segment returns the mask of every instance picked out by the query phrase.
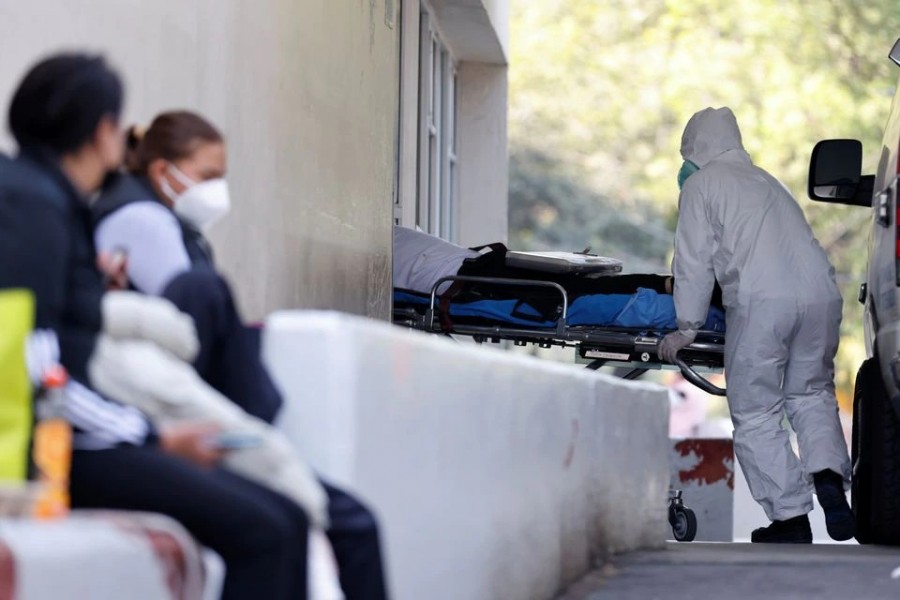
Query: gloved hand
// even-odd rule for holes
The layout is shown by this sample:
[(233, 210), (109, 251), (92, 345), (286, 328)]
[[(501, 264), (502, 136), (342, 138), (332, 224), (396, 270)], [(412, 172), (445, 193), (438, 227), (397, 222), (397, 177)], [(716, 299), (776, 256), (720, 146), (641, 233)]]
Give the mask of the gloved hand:
[(182, 313), (168, 300), (128, 291), (113, 291), (105, 294), (102, 302), (103, 331), (111, 337), (118, 339), (140, 339), (152, 342), (171, 352), (183, 360), (189, 362), (193, 361), (199, 350), (199, 344), (193, 320), (189, 316)]
[(667, 334), (658, 344), (657, 353), (661, 358), (667, 362), (674, 364), (678, 352), (682, 349), (690, 345), (696, 339), (696, 331), (685, 331), (680, 330)]

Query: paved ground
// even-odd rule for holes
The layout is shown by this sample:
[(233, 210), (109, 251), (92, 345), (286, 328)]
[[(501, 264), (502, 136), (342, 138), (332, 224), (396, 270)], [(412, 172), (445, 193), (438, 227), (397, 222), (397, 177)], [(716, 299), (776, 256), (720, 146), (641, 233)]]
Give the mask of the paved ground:
[(853, 545), (828, 545), (794, 546), (706, 543), (679, 544), (672, 542), (664, 550), (633, 553), (614, 558), (602, 569), (590, 575), (562, 596), (559, 600), (704, 600), (716, 598), (731, 600), (755, 599), (778, 600), (863, 600), (900, 599), (900, 548), (882, 548)]

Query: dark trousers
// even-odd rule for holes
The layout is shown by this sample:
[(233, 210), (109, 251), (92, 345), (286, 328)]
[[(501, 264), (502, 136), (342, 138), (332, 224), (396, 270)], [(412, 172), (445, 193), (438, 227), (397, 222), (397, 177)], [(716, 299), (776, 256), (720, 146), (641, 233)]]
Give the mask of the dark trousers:
[(194, 320), (200, 343), (200, 350), (194, 364), (199, 375), (214, 388), (230, 399), (248, 413), (271, 424), (281, 406), (282, 400), (260, 358), (260, 331), (245, 326), (237, 311), (231, 290), (226, 281), (210, 268), (198, 267), (175, 278), (165, 289), (163, 295)]
[(329, 515), (331, 523), (327, 535), (334, 551), (339, 569), (341, 587), (347, 600), (384, 600), (388, 598), (382, 560), (377, 523), (371, 512), (352, 496), (341, 490), (323, 482), (329, 497)]
[(218, 553), (227, 565), (222, 600), (261, 599), (305, 599), (307, 592), (307, 571), (308, 523), (305, 513), (290, 500), (257, 484), (221, 469), (205, 470), (177, 457), (165, 454), (155, 446), (141, 447), (124, 446), (113, 449), (74, 452), (71, 475), (72, 506), (78, 508), (106, 508), (156, 512), (170, 516), (182, 524), (201, 543)]

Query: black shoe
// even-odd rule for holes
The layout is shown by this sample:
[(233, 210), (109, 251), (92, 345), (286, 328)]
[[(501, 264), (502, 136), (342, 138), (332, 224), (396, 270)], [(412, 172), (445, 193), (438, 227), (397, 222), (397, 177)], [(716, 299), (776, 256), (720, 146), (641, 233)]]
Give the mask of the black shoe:
[(843, 478), (829, 469), (813, 474), (818, 501), (824, 512), (827, 530), (831, 538), (838, 541), (848, 540), (855, 536), (855, 518), (847, 501), (843, 486)]
[(782, 521), (773, 521), (768, 527), (758, 528), (752, 532), (751, 539), (752, 543), (785, 543), (808, 544), (812, 543), (812, 534), (809, 521), (807, 514)]

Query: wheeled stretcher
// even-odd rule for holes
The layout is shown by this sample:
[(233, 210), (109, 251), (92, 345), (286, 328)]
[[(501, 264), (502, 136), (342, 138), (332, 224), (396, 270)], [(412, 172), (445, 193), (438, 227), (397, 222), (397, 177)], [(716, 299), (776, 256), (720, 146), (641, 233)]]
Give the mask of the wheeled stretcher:
[[(632, 367), (625, 378), (634, 379), (651, 369), (678, 368), (686, 379), (706, 392), (716, 395), (725, 395), (725, 390), (716, 386), (703, 377), (700, 372), (721, 372), (724, 365), (725, 327), (701, 331), (694, 343), (680, 352), (675, 366), (661, 360), (657, 353), (657, 344), (673, 327), (659, 327), (660, 321), (642, 326), (616, 326), (616, 318), (603, 319), (603, 314), (592, 323), (590, 314), (574, 322), (570, 317), (570, 304), (566, 290), (556, 282), (462, 276), (443, 277), (436, 282), (430, 295), (395, 289), (393, 319), (395, 324), (433, 333), (468, 336), (479, 342), (508, 340), (519, 346), (535, 344), (541, 347), (573, 347), (590, 370), (607, 365)], [(560, 299), (557, 319), (548, 322), (520, 301), (483, 300), (476, 303), (482, 305), (473, 308), (474, 303), (439, 305), (439, 290), (453, 282), (483, 286), (533, 287), (549, 288), (557, 291)], [(605, 302), (602, 294), (588, 298), (598, 303)], [(638, 307), (637, 313), (647, 312)]]
[[(520, 346), (534, 344), (540, 347), (572, 347), (588, 369), (596, 370), (606, 365), (630, 367), (624, 379), (634, 379), (653, 369), (679, 369), (686, 380), (708, 393), (724, 396), (726, 391), (704, 378), (700, 372), (721, 372), (724, 365), (724, 322), (712, 318), (708, 322), (712, 329), (700, 331), (694, 343), (680, 352), (674, 366), (661, 360), (657, 352), (657, 345), (664, 335), (675, 328), (674, 324), (658, 317), (660, 313), (653, 310), (653, 295), (627, 300), (589, 297), (591, 307), (574, 315), (567, 291), (559, 284), (548, 281), (465, 276), (443, 277), (435, 283), (430, 294), (420, 294), (403, 290), (394, 290), (393, 323), (430, 333), (470, 337), (480, 343), (506, 340)], [(556, 319), (548, 319), (523, 301), (507, 300), (483, 300), (455, 303), (439, 294), (452, 285), (552, 289), (560, 295)], [(696, 534), (697, 522), (693, 511), (683, 504), (680, 491), (672, 490), (669, 499), (669, 519), (676, 541), (691, 541)], [(634, 313), (650, 315), (646, 326), (639, 326), (630, 319), (627, 327), (620, 326), (621, 315), (642, 300), (646, 306), (637, 307)], [(671, 296), (660, 300), (671, 303)]]

